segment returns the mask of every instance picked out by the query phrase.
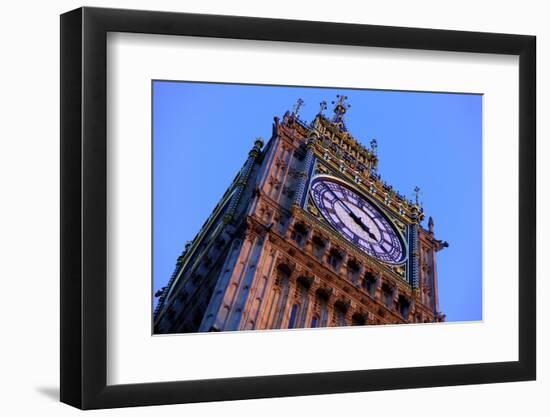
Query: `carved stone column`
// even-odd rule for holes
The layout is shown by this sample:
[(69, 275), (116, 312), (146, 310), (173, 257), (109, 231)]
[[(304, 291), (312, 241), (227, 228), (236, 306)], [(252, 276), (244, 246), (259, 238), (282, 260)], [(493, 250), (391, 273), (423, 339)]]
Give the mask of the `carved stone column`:
[(319, 286), (315, 282), (316, 278), (313, 278), (312, 282), (307, 290), (306, 294), (307, 300), (307, 305), (305, 313), (304, 311), (303, 327), (307, 328), (311, 326), (311, 321), (315, 312), (316, 296), (316, 292)]
[(352, 317), (354, 313), (355, 305), (356, 304), (348, 300), (347, 305), (347, 309), (345, 315), (345, 320), (347, 325), (350, 326), (352, 325)]
[(297, 220), (296, 219), (295, 217), (291, 217), (289, 223), (288, 221), (286, 232), (285, 230), (285, 235), (286, 239), (291, 239), (292, 232)]
[(257, 158), (260, 154), (263, 146), (264, 145), (262, 140), (258, 138), (255, 142), (253, 148), (249, 151), (249, 156), (245, 164), (240, 173), (237, 187), (232, 197), (225, 215), (226, 219), (231, 219), (234, 214), (240, 200), (242, 194), (248, 181), (253, 166)]
[(306, 154), (304, 162), (304, 168), (300, 175), (296, 189), (295, 197), (293, 204), (296, 206), (301, 207), (303, 201), (307, 179), (308, 176), (314, 161), (314, 151), (313, 151), (316, 138), (315, 136), (312, 136), (307, 139), (307, 147)]
[(409, 241), (410, 249), (410, 265), (409, 269), (410, 273), (410, 279), (409, 281), (413, 288), (415, 289), (419, 287), (419, 249), (419, 242), (418, 225), (414, 223), (410, 228), (410, 237)]
[(340, 250), (341, 255), (342, 253), (342, 258), (339, 269), (337, 272), (343, 276), (347, 279), (348, 275), (348, 267), (347, 262), (348, 264), (349, 257), (348, 253), (345, 251)]
[(307, 234), (305, 238), (304, 251), (305, 249), (306, 253), (312, 254), (313, 252), (313, 245), (312, 240), (313, 234), (314, 232), (313, 227), (309, 227)]
[(328, 262), (328, 257), (332, 246), (329, 240), (327, 240), (322, 253), (319, 258), (322, 264), (323, 263), (325, 266)]
[(382, 300), (382, 275), (380, 272), (376, 277), (375, 287), (374, 294), (375, 299), (380, 300)]
[(399, 296), (399, 292), (396, 286), (393, 286), (391, 289), (391, 296), (392, 304), (391, 308), (393, 311), (397, 311), (398, 302)]
[(361, 286), (361, 278), (364, 277), (365, 273), (365, 268), (364, 264), (360, 263), (359, 264), (359, 268), (357, 272), (355, 274), (353, 278), (352, 284), (357, 288), (360, 288)]
[(325, 327), (330, 327), (334, 309), (333, 308), (333, 304), (335, 300), (334, 294), (333, 293), (331, 289), (327, 289), (328, 293), (328, 296), (326, 300), (325, 306), (326, 312), (325, 310), (324, 315), (323, 317), (323, 313), (321, 310), (322, 317), (320, 317), (320, 326)]
[(283, 319), (280, 326), (281, 329), (285, 329), (288, 328), (291, 311), (293, 305), (296, 304), (295, 294), (297, 285), (296, 283), (295, 274), (293, 274), (289, 280), (288, 296), (286, 302), (286, 303), (283, 307)]

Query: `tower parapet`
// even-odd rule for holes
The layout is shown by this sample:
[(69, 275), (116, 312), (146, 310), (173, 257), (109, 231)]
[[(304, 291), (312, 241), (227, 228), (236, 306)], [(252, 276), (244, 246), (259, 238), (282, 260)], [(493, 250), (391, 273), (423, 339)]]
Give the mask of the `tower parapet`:
[(336, 96), (339, 98), (334, 109), (334, 116), (331, 120), (322, 113), (326, 108), (326, 102), (321, 103), (319, 112), (311, 123), (301, 120), (296, 113), (287, 112), (283, 118), (279, 131), (291, 142), (297, 139), (306, 145), (309, 138), (314, 138), (314, 148), (315, 156), (323, 160), (366, 191), (374, 198), (383, 204), (405, 221), (410, 222), (421, 222), (424, 218), (424, 211), (419, 202), (410, 200), (383, 180), (378, 171), (378, 142), (375, 138), (370, 141), (370, 148), (366, 147), (351, 134), (345, 126), (344, 116), (349, 107), (345, 103), (346, 96)]

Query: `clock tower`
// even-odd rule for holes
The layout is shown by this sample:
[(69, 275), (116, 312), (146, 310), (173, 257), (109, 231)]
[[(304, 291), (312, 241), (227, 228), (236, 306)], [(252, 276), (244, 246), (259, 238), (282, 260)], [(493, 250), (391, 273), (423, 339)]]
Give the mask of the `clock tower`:
[(373, 139), (366, 148), (348, 132), (344, 117), (349, 107), (344, 96), (337, 96), (331, 117), (325, 115), (327, 104), (322, 102), (318, 114), (310, 124), (302, 120), (299, 114), (303, 101), (299, 99), (292, 112), (285, 113), (282, 120), (274, 118), (272, 138), (265, 144), (257, 139), (237, 176), (195, 238), (187, 244), (166, 287), (158, 293), (159, 301), (154, 316), (154, 334), (216, 331), (306, 328), (337, 326), (436, 322), (445, 320), (438, 304), (436, 253), (449, 245), (435, 238), (433, 218), (429, 218), (427, 230), (420, 225), (424, 215), (416, 190), (414, 201), (409, 200), (384, 181), (378, 173), (377, 141)]

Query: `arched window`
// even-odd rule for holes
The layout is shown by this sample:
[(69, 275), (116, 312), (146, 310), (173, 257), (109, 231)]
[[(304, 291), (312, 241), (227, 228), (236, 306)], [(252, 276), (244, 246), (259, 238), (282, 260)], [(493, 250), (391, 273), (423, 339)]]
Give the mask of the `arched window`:
[(393, 307), (393, 289), (386, 284), (383, 284), (382, 289), (382, 294), (384, 304), (390, 309), (394, 308)]
[(290, 276), (292, 271), (290, 266), (285, 263), (282, 263), (277, 266), (277, 277), (280, 279), (288, 279)]
[(375, 294), (376, 288), (376, 278), (372, 272), (367, 272), (364, 277), (364, 281), (363, 282), (365, 291), (372, 296), (376, 295)]
[(320, 237), (316, 235), (312, 238), (313, 255), (318, 259), (322, 259), (322, 257), (324, 253), (326, 245), (325, 241)]
[(359, 313), (355, 313), (352, 317), (352, 326), (357, 326), (366, 325), (367, 323), (367, 319), (366, 315)]
[(301, 328), (306, 327), (305, 318), (308, 309), (309, 303), (309, 295), (308, 290), (313, 279), (305, 276), (301, 276), (296, 280), (295, 295), (296, 308), (295, 317), (293, 321), (293, 327), (297, 328)]
[(316, 328), (317, 327), (319, 318), (316, 315), (312, 317), (311, 323), (310, 327), (312, 328)]
[(290, 317), (289, 319), (288, 328), (291, 329), (295, 327), (296, 323), (297, 316), (298, 312), (298, 305), (296, 304), (294, 304), (291, 309)]
[(316, 295), (316, 300), (319, 307), (319, 313), (318, 322), (316, 322), (316, 327), (326, 327), (328, 320), (328, 304), (329, 294), (326, 290), (322, 288), (317, 290)]
[(347, 264), (348, 276), (348, 278), (351, 282), (356, 283), (358, 278), (358, 276), (360, 269), (360, 264), (354, 259), (350, 259)]
[(347, 307), (343, 302), (339, 301), (334, 304), (334, 308), (335, 320), (337, 326), (347, 326), (348, 324), (346, 320), (346, 317)]
[(335, 270), (338, 270), (340, 266), (341, 262), (343, 258), (342, 254), (336, 249), (335, 250), (334, 248), (330, 250), (329, 255), (327, 259), (327, 261), (331, 267)]
[(289, 292), (289, 279), (291, 275), (291, 267), (285, 263), (282, 263), (277, 266), (274, 285), (272, 286), (268, 310), (268, 314), (266, 324), (266, 328), (276, 329), (281, 328), (284, 311), (284, 307), (287, 303)]
[(410, 302), (405, 296), (401, 295), (399, 295), (398, 302), (398, 310), (400, 315), (407, 321), (408, 317), (410, 310)]
[(294, 225), (291, 235), (291, 239), (295, 241), (299, 246), (303, 245), (306, 239), (308, 230), (303, 223), (298, 223)]

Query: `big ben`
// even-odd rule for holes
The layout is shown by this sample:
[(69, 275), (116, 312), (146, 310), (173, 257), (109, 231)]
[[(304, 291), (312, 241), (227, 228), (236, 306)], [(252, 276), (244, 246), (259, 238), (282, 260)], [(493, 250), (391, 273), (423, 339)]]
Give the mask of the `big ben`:
[(186, 245), (165, 288), (160, 293), (154, 317), (154, 334), (281, 329), (438, 322), (446, 318), (439, 309), (436, 253), (449, 245), (435, 236), (433, 219), (429, 218), (426, 229), (421, 225), (425, 215), (417, 197), (409, 199), (384, 182), (378, 172), (377, 140), (371, 140), (366, 147), (348, 131), (345, 118), (349, 108), (346, 96), (336, 96), (331, 116), (327, 114), (327, 103), (323, 102), (314, 120), (308, 123), (300, 119), (301, 100), (280, 119), (275, 116), (271, 138), (265, 143), (260, 138), (255, 141), (242, 167), (220, 201), (193, 240)]

